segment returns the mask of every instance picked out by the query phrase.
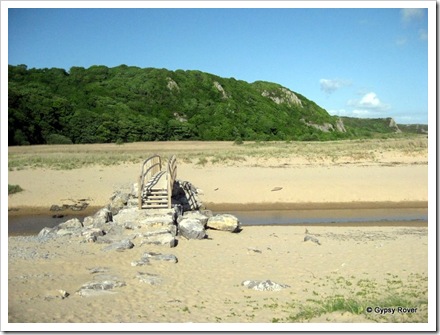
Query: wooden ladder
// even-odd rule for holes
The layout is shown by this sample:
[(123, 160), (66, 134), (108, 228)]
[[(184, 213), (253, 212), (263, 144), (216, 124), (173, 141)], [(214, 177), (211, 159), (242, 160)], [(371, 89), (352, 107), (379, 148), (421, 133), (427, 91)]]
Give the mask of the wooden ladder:
[(171, 199), (173, 190), (174, 182), (176, 178), (177, 171), (176, 158), (174, 155), (169, 158), (167, 165), (166, 170), (162, 170), (162, 158), (158, 155), (153, 155), (143, 162), (139, 178), (138, 197), (138, 209), (171, 208)]

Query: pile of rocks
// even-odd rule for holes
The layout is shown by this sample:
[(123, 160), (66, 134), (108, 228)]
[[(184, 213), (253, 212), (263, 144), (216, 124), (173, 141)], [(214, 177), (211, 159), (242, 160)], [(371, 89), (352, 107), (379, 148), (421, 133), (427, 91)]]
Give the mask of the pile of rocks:
[[(120, 252), (145, 245), (162, 245), (166, 247), (176, 247), (180, 238), (191, 239), (204, 239), (208, 237), (207, 230), (212, 229), (236, 233), (241, 231), (239, 219), (230, 214), (214, 215), (210, 210), (188, 210), (189, 207), (200, 204), (193, 198), (181, 204), (177, 203), (170, 209), (138, 209), (136, 184), (128, 191), (118, 191), (113, 194), (108, 205), (100, 209), (93, 215), (84, 218), (82, 222), (76, 218), (63, 222), (52, 228), (43, 228), (37, 236), (39, 243), (58, 237), (79, 239), (79, 242), (102, 243), (102, 252)], [(83, 284), (75, 294), (85, 297), (116, 293), (113, 289), (125, 286), (126, 282), (117, 276), (105, 273), (108, 269), (102, 268), (89, 270), (94, 274), (92, 281)], [(163, 262), (178, 263), (176, 255), (148, 252), (144, 252), (140, 259), (131, 261), (131, 266), (139, 267), (156, 262)], [(137, 278), (141, 282), (152, 285), (160, 285), (162, 280), (157, 274), (138, 272)], [(62, 295), (57, 291), (48, 298), (66, 298), (70, 293)]]
[[(170, 209), (138, 209), (136, 185), (134, 185), (129, 192), (118, 191), (113, 194), (108, 205), (97, 211), (94, 215), (86, 217), (82, 222), (76, 218), (63, 222), (52, 228), (43, 228), (36, 238), (41, 242), (58, 237), (68, 238), (72, 237), (79, 238), (79, 242), (102, 243), (102, 252), (120, 252), (145, 245), (161, 245), (172, 248), (177, 246), (179, 239), (207, 239), (209, 230), (218, 230), (236, 234), (242, 230), (240, 222), (237, 217), (230, 214), (220, 214), (214, 215), (210, 210), (186, 210), (187, 206), (180, 206), (176, 204)], [(126, 282), (117, 275), (106, 273), (109, 269), (100, 267), (89, 269), (93, 276), (92, 280), (83, 284), (75, 293), (81, 296), (90, 297), (98, 295), (118, 293), (112, 289), (126, 286)], [(150, 252), (144, 252), (140, 258), (131, 262), (132, 267), (141, 267), (155, 262), (178, 263), (176, 255)], [(241, 284), (248, 289), (263, 291), (278, 291), (290, 286), (269, 281), (246, 280)], [(161, 285), (162, 279), (158, 274), (143, 272), (138, 272), (137, 278), (140, 282), (152, 285)], [(63, 290), (59, 290), (46, 298), (67, 298), (70, 294)], [(260, 253), (263, 251), (253, 248), (247, 248), (253, 252)]]
[(109, 204), (91, 216), (85, 217), (82, 222), (76, 218), (63, 222), (52, 228), (43, 228), (38, 236), (41, 240), (61, 236), (72, 236), (81, 237), (83, 242), (103, 243), (107, 245), (102, 249), (105, 251), (130, 249), (134, 247), (133, 239), (136, 239), (136, 244), (140, 246), (148, 244), (176, 247), (180, 237), (188, 239), (203, 239), (208, 237), (207, 230), (212, 229), (236, 233), (241, 231), (240, 221), (235, 216), (228, 214), (213, 215), (210, 210), (200, 210), (184, 211), (184, 207), (177, 203), (170, 209), (137, 209), (137, 185), (133, 185), (129, 191), (117, 191), (111, 196)]

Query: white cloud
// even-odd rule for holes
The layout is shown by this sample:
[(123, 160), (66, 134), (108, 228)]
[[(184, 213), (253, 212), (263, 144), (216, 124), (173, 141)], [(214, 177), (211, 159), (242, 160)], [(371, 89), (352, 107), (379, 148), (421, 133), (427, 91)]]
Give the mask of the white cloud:
[(353, 99), (348, 101), (346, 105), (353, 107), (359, 112), (363, 110), (371, 111), (380, 112), (386, 111), (390, 109), (390, 105), (382, 103), (378, 97), (375, 92), (369, 92), (364, 95), (361, 99)]
[(401, 9), (401, 17), (403, 21), (403, 22), (407, 23), (414, 20), (418, 20), (423, 18), (424, 16), (424, 9), (422, 8), (405, 8)]
[(376, 108), (380, 105), (380, 101), (377, 96), (374, 92), (369, 92), (363, 96), (359, 103), (359, 105), (367, 108)]
[(320, 82), (321, 90), (327, 93), (328, 94), (330, 94), (343, 87), (352, 85), (350, 84), (352, 83), (348, 80), (340, 79), (320, 79)]

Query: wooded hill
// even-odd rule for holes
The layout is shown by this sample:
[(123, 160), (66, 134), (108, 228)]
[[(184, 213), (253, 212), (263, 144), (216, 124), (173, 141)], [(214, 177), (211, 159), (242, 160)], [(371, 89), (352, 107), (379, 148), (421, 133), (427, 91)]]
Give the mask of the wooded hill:
[[(198, 71), (171, 71), (164, 69), (131, 67), (124, 65), (112, 68), (104, 66), (93, 66), (89, 68), (73, 67), (68, 71), (58, 68), (28, 69), (26, 65), (10, 66), (9, 71), (8, 100), (8, 145), (82, 143), (99, 143), (168, 140), (231, 140), (235, 141), (254, 140), (327, 140), (370, 137), (377, 133), (395, 133), (398, 126), (390, 126), (392, 119), (370, 120), (366, 127), (361, 119), (341, 118), (330, 115), (322, 108), (302, 95), (274, 83), (259, 81), (250, 83), (232, 78), (225, 78)], [(411, 132), (422, 132), (426, 125), (419, 128), (407, 128)]]

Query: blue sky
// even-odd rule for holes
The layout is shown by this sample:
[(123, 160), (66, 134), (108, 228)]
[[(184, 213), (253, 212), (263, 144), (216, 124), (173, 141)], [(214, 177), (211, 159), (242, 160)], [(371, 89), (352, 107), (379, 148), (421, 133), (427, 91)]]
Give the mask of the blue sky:
[(392, 117), (399, 123), (428, 123), (428, 9), (372, 8), (353, 9), (333, 8), (313, 9), (305, 8), (222, 8), (210, 9), (196, 8), (140, 9), (120, 8), (70, 9), (32, 8), (8, 8), (8, 63), (14, 65), (25, 64), (30, 68), (63, 68), (68, 70), (73, 66), (105, 65), (111, 67), (123, 64), (132, 66), (205, 71), (227, 78), (232, 77), (249, 82), (263, 80), (278, 83), (313, 100), (331, 114), (362, 117)]

